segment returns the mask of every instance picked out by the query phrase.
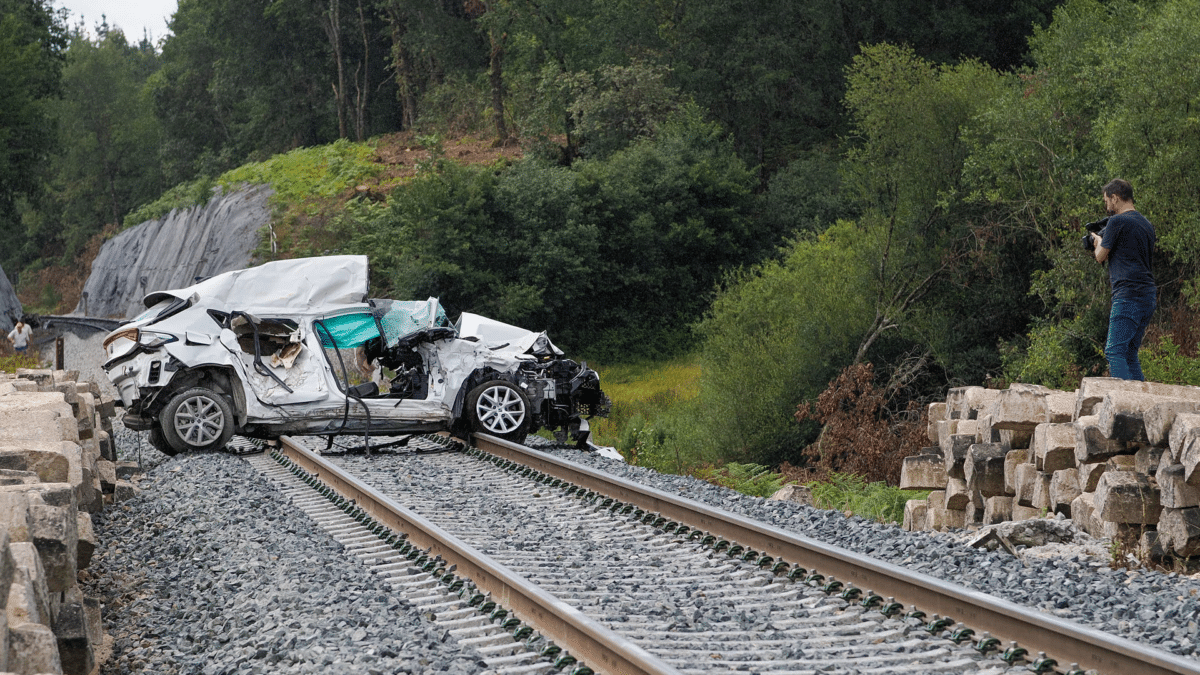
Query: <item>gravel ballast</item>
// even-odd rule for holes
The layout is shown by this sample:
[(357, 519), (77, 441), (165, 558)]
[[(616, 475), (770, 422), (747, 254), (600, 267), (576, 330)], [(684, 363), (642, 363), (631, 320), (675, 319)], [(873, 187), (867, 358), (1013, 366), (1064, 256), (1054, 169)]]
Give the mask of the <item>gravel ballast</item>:
[[(899, 528), (804, 505), (749, 496), (690, 477), (659, 473), (557, 445), (531, 435), (526, 443), (543, 451), (642, 484), (764, 522), (777, 527), (867, 555), (1117, 635), (1174, 653), (1194, 658), (1200, 636), (1200, 579), (1172, 573), (1111, 568), (1110, 559), (1083, 554), (1073, 547), (1063, 547), (1063, 556), (1044, 555), (1037, 549), (1022, 551), (1019, 559), (1003, 551), (993, 552), (968, 546), (963, 537), (950, 533), (907, 532)], [(1106, 545), (1078, 532), (1077, 540), (1091, 540), (1093, 551)], [(1073, 529), (1073, 523), (1059, 523)]]
[[(146, 470), (135, 499), (110, 507), (94, 518), (99, 547), (88, 571), (89, 595), (101, 597), (106, 628), (113, 641), (113, 655), (103, 672), (222, 673), (388, 672), (481, 673), (487, 669), (476, 655), (466, 652), (404, 602), (391, 598), (379, 581), (306, 517), (287, 508), (281, 495), (242, 460), (224, 453), (167, 458), (117, 421), (113, 430), (120, 458), (138, 460)], [(1193, 659), (1200, 636), (1200, 580), (1177, 574), (1111, 568), (1111, 556), (1085, 554), (1064, 546), (1062, 555), (1042, 555), (1039, 548), (1022, 551), (1020, 557), (966, 546), (963, 535), (911, 532), (831, 511), (748, 496), (689, 477), (661, 474), (529, 437), (528, 442), (551, 454), (823, 541)], [(97, 382), (108, 397), (113, 391), (101, 368), (103, 333), (83, 339), (68, 336), (64, 344), (66, 366)], [(1091, 540), (1090, 550), (1103, 550), (1107, 543)]]
[[(239, 458), (220, 454), (167, 458), (117, 421), (113, 432), (120, 457), (139, 461), (147, 469), (138, 498), (109, 508), (95, 522), (100, 545), (87, 575), (92, 581), (90, 595), (102, 597), (106, 627), (113, 640), (113, 656), (103, 672), (225, 673), (242, 672), (334, 672), (334, 663), (345, 672), (421, 672), (480, 673), (486, 670), (477, 657), (463, 653), (406, 604), (380, 597), (381, 583), (305, 517), (280, 508), (278, 493)], [(747, 496), (702, 481), (630, 466), (530, 436), (529, 443), (557, 456), (874, 557), (1193, 659), (1200, 639), (1200, 580), (1183, 575), (1110, 568), (1111, 556), (1082, 554), (1064, 546), (1062, 555), (1042, 555), (1040, 548), (1023, 551), (1020, 557), (968, 547), (961, 534), (914, 533), (835, 512)], [(66, 340), (66, 367), (81, 370), (81, 379), (95, 379), (109, 396), (111, 386), (96, 364), (103, 360), (102, 335)], [(1104, 550), (1107, 543), (1091, 540), (1090, 550)]]
[[(143, 443), (140, 449), (142, 465), (150, 467), (136, 499), (110, 508), (95, 520), (101, 543), (89, 572), (94, 594), (102, 597), (106, 627), (114, 639), (113, 656), (104, 672), (229, 673), (385, 672), (484, 673), (488, 669), (476, 655), (464, 652), (408, 604), (391, 598), (379, 581), (306, 517), (289, 511), (282, 495), (239, 458), (224, 453), (167, 458)], [(1200, 580), (1173, 574), (1112, 569), (1107, 558), (1085, 555), (1066, 547), (1063, 557), (1008, 554), (972, 548), (953, 534), (915, 533), (830, 511), (748, 496), (689, 477), (662, 474), (530, 438), (529, 442), (554, 455), (956, 583), (1179, 654), (1194, 656), (1200, 607)], [(138, 436), (116, 425), (117, 445), (123, 457), (136, 457)]]
[(315, 673), (319, 672), (472, 674), (487, 671), (481, 659), (427, 621), (407, 602), (396, 599), (377, 577), (344, 553), (341, 546), (302, 514), (290, 508), (285, 498), (240, 458), (224, 454), (202, 454), (163, 461), (143, 478), (137, 498), (107, 509), (95, 522), (100, 545), (88, 573), (90, 594), (101, 598), (106, 629), (113, 640), (111, 656), (104, 673)]

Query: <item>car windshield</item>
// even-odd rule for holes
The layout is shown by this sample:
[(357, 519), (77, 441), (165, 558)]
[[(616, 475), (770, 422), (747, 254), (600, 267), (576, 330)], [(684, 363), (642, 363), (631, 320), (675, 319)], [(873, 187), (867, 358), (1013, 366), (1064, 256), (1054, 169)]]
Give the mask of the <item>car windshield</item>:
[(425, 328), (450, 326), (449, 319), (435, 298), (424, 301), (400, 301), (384, 299), (371, 299), (371, 313), (355, 313), (326, 318), (314, 322), (323, 347), (354, 348), (382, 335), (386, 347), (393, 347), (403, 338)]
[(432, 327), (446, 327), (450, 325), (447, 315), (436, 299), (431, 298), (425, 301), (402, 301), (383, 299), (371, 299), (372, 314), (379, 320), (386, 347), (394, 347), (400, 339), (422, 329)]

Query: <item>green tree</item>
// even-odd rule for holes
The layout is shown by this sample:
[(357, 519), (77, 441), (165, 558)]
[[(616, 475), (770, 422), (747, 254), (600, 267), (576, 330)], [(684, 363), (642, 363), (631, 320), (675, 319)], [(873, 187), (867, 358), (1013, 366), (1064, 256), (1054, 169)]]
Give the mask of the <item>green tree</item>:
[(593, 157), (605, 157), (639, 139), (651, 139), (660, 125), (684, 105), (683, 98), (677, 90), (667, 84), (669, 69), (640, 62), (635, 62), (629, 66), (602, 65), (594, 72), (580, 72), (562, 77), (572, 100), (567, 107), (576, 133), (575, 141), (581, 148), (581, 154)]
[(864, 236), (878, 236), (874, 268), (874, 317), (856, 351), (854, 362), (866, 362), (874, 344), (889, 331), (910, 329), (938, 284), (950, 279), (974, 245), (975, 233), (983, 225), (962, 200), (962, 169), (969, 150), (962, 136), (963, 127), (1000, 91), (1001, 78), (994, 70), (972, 61), (956, 66), (935, 66), (906, 48), (878, 45), (865, 48), (848, 71), (847, 107), (850, 111), (854, 144), (847, 153), (846, 182), (863, 211)]
[(675, 355), (693, 343), (689, 325), (703, 314), (724, 271), (754, 261), (771, 242), (751, 218), (753, 173), (742, 164), (717, 126), (704, 122), (695, 109), (689, 109), (661, 127), (656, 138), (640, 140), (604, 159), (583, 160), (567, 167), (528, 158), (505, 169), (463, 168), (447, 162), (396, 190), (386, 211), (364, 215), (354, 249), (376, 256), (377, 287), (402, 297), (439, 296), (451, 309), (480, 312), (505, 321), (551, 331), (557, 342), (588, 353), (612, 358)]
[(715, 285), (724, 271), (757, 261), (781, 239), (761, 230), (762, 222), (752, 219), (754, 172), (738, 159), (732, 143), (717, 125), (704, 120), (698, 108), (689, 105), (661, 127), (655, 139), (639, 141), (603, 160), (583, 160), (576, 165), (591, 199), (592, 219), (601, 232), (601, 247), (595, 275), (588, 280), (591, 302), (579, 320), (589, 323), (607, 355), (635, 353), (651, 356), (675, 354), (693, 343), (688, 325), (702, 315), (712, 300)]
[(842, 190), (841, 158), (823, 147), (803, 154), (770, 177), (766, 191), (761, 195), (759, 217), (763, 219), (767, 230), (790, 236), (804, 232), (819, 232), (840, 219), (855, 219), (859, 214), (847, 191)]
[(1183, 291), (1191, 305), (1200, 307), (1200, 132), (1199, 98), (1200, 76), (1195, 65), (1200, 59), (1200, 4), (1183, 0), (1173, 0), (1143, 11), (1140, 19), (1123, 21), (1125, 39), (1108, 52), (1105, 65), (1111, 74), (1109, 96), (1097, 122), (1099, 140), (1105, 152), (1107, 177), (1125, 177), (1133, 183), (1140, 210), (1154, 222), (1162, 250), (1170, 255), (1182, 277)]
[(56, 10), (46, 0), (0, 0), (0, 91), (4, 92), (0, 97), (0, 236), (6, 243), (0, 256), (0, 264), (11, 271), (19, 270), (23, 264), (36, 255), (38, 245), (26, 235), (21, 211), (40, 196), (43, 162), (55, 146), (57, 140), (48, 109), (60, 90), (60, 81), (67, 41), (64, 10)]
[(739, 0), (725, 3), (689, 2), (661, 3), (660, 30), (668, 44), (666, 53), (682, 90), (691, 95), (733, 133), (743, 158), (763, 168), (765, 178), (804, 151), (836, 138), (846, 130), (841, 101), (847, 87), (842, 71), (863, 45), (886, 42), (909, 45), (919, 56), (941, 64), (980, 59), (997, 68), (1009, 68), (1022, 62), (1026, 49), (1024, 38), (1035, 25), (1045, 24), (1058, 0), (1010, 0), (983, 4), (964, 2), (932, 3), (906, 0), (779, 2), (764, 0)]
[(329, 142), (343, 135), (367, 136), (394, 129), (398, 105), (393, 80), (385, 75), (389, 51), (382, 17), (373, 6), (353, 0), (255, 0), (248, 3), (229, 0), (182, 0), (171, 22), (172, 35), (163, 43), (163, 66), (152, 82), (156, 113), (164, 128), (163, 159), (168, 182), (175, 183), (201, 175), (212, 176), (250, 159), (261, 159), (293, 148)]
[(1071, 378), (1103, 372), (1102, 350), (1108, 309), (1107, 274), (1080, 245), (1081, 224), (1102, 216), (1098, 189), (1107, 179), (1106, 154), (1096, 127), (1103, 112), (1113, 106), (1117, 78), (1124, 66), (1113, 60), (1140, 21), (1145, 9), (1128, 1), (1073, 0), (1056, 9), (1052, 25), (1036, 30), (1031, 42), (1031, 68), (1007, 77), (1002, 93), (982, 110), (965, 134), (971, 147), (965, 170), (970, 201), (987, 210), (992, 227), (989, 242), (1019, 246), (1012, 254), (1030, 260), (1029, 293), (1037, 299), (1028, 310), (1033, 321), (1029, 335), (1004, 338), (1005, 375), (1008, 379), (1069, 387)]
[(157, 67), (157, 55), (148, 43), (131, 47), (121, 32), (100, 27), (96, 41), (86, 36), (81, 27), (73, 31), (63, 77), (64, 97), (55, 107), (63, 150), (55, 156), (51, 182), (55, 195), (54, 219), (62, 224), (56, 237), (61, 237), (67, 256), (73, 256), (105, 223), (120, 224), (125, 213), (158, 197), (164, 189), (157, 159), (162, 137), (145, 84)]

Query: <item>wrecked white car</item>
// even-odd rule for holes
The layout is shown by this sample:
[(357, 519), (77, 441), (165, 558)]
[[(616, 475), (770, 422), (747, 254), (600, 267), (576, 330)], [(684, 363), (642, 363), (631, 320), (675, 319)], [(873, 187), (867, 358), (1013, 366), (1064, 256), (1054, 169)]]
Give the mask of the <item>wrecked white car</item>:
[(149, 431), (152, 444), (165, 453), (221, 449), (235, 433), (265, 440), (283, 435), (402, 434), (442, 431), (482, 432), (517, 441), (540, 428), (554, 430), (557, 437), (585, 446), (589, 435), (588, 417), (607, 415), (611, 404), (600, 389), (597, 372), (566, 358), (544, 335), (464, 312), (452, 326), (437, 299), (406, 301), (367, 299), (368, 265), (366, 256), (333, 256), (272, 262), (257, 267), (224, 273), (183, 289), (153, 292), (143, 300), (148, 310), (105, 337), (106, 370), (125, 408), (124, 424), (132, 430)]

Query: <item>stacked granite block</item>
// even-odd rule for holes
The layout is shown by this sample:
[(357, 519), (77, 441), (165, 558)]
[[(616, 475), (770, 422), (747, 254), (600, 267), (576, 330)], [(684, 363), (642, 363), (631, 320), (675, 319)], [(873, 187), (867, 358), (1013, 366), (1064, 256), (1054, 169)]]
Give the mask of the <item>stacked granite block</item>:
[(1086, 377), (1074, 393), (1018, 383), (1005, 390), (964, 387), (950, 389), (945, 402), (929, 405), (928, 447), (903, 461), (901, 488), (933, 490), (927, 500), (911, 500), (906, 507), (904, 527), (910, 530), (937, 530), (1027, 519), (1055, 513), (1065, 514), (1091, 535), (1112, 539), (1128, 546), (1140, 546), (1151, 555), (1191, 556), (1200, 554), (1200, 398), (1200, 387)]
[(95, 666), (94, 647), (103, 640), (99, 602), (84, 596), (77, 580), (78, 571), (87, 567), (96, 544), (90, 516), (115, 499), (132, 495), (133, 485), (116, 480), (115, 452), (112, 442), (113, 403), (102, 399), (94, 383), (79, 382), (75, 372), (23, 369), (14, 374), (0, 373), (0, 606), (5, 610), (0, 639), (0, 672), (88, 674)]

